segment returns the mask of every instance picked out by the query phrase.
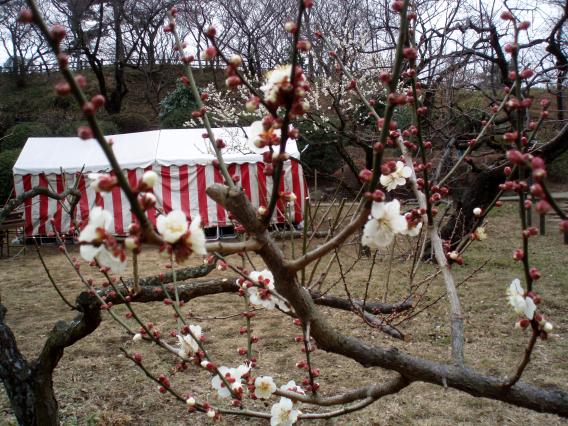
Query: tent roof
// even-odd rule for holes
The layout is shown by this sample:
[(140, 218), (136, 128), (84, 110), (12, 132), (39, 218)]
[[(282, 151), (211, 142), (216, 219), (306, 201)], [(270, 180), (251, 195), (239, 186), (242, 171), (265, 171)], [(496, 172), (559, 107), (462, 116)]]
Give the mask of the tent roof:
[[(173, 129), (107, 136), (113, 140), (113, 149), (117, 158), (123, 169), (145, 168), (151, 165), (183, 165), (210, 164), (215, 157), (209, 140), (201, 137), (206, 129)], [(110, 170), (110, 165), (95, 139), (84, 141), (76, 137), (51, 137), (47, 138), (29, 138), (12, 170), (17, 175), (48, 173), (74, 173), (83, 170), (87, 172), (101, 172)], [(227, 146), (223, 151), (225, 161), (230, 164), (255, 163), (263, 160), (261, 154), (255, 153), (250, 149), (246, 134), (250, 128), (233, 127), (213, 129), (216, 138), (222, 138)], [(287, 144), (287, 152), (296, 159), (300, 156), (295, 141), (289, 140)]]

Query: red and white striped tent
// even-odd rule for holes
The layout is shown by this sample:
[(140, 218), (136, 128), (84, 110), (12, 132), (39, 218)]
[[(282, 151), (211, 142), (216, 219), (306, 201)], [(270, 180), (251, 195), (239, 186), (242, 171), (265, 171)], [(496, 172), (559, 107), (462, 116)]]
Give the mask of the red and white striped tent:
[[(155, 170), (160, 178), (153, 191), (158, 199), (158, 207), (165, 212), (180, 208), (190, 219), (199, 213), (205, 228), (231, 226), (227, 211), (206, 196), (206, 188), (212, 184), (222, 182), (222, 176), (218, 168), (214, 166), (214, 156), (208, 140), (202, 138), (203, 129), (181, 129), (177, 130), (162, 130), (109, 136), (113, 142), (113, 150), (131, 185), (134, 186), (146, 170)], [(87, 220), (89, 212), (94, 206), (100, 206), (112, 212), (114, 217), (114, 234), (125, 235), (133, 219), (128, 201), (118, 187), (108, 193), (96, 193), (90, 187), (86, 175), (91, 172), (108, 172), (112, 169), (95, 139), (86, 141), (72, 138), (30, 138), (26, 143), (13, 169), (16, 196), (37, 186), (49, 187), (53, 192), (62, 192), (79, 178), (79, 188), (82, 195), (76, 214), (79, 221)], [(263, 174), (264, 165), (261, 154), (251, 151), (246, 134), (249, 128), (214, 128), (215, 136), (224, 140), (227, 146), (222, 150), (230, 173), (240, 177), (239, 183), (254, 206), (266, 206), (273, 186), (272, 178)], [(52, 225), (61, 233), (69, 232), (71, 221), (59, 202), (44, 195), (25, 201), (25, 236), (46, 236), (53, 233)], [(303, 207), (307, 189), (295, 142), (290, 139), (286, 148), (292, 159), (285, 162), (283, 178), (280, 183), (280, 191), (295, 192), (297, 199), (287, 210), (279, 201), (273, 222), (284, 223), (288, 214), (296, 225), (302, 221)], [(155, 226), (157, 210), (152, 208), (147, 214)]]

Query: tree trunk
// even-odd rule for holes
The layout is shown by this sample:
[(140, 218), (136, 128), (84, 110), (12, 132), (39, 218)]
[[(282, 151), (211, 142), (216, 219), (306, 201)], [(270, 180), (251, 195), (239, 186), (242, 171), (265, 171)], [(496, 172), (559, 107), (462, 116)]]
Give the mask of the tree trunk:
[(81, 293), (77, 299), (77, 308), (81, 313), (73, 320), (68, 322), (62, 321), (58, 322), (49, 334), (46, 342), (40, 354), (36, 360), (29, 364), (19, 350), (13, 333), (4, 321), (7, 310), (4, 306), (0, 304), (0, 375), (13, 409), (15, 417), (20, 425), (31, 426), (54, 426), (59, 425), (58, 406), (53, 387), (53, 372), (63, 355), (64, 349), (93, 332), (101, 322), (100, 305), (95, 297), (87, 293)]

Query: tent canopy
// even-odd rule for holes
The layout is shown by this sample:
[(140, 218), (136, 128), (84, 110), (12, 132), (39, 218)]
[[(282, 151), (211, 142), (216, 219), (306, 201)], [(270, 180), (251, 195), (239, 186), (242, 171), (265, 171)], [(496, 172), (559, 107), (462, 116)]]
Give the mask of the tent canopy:
[[(107, 136), (107, 139), (112, 139), (114, 152), (122, 168), (129, 170), (157, 165), (161, 166), (200, 165), (210, 164), (215, 158), (209, 139), (202, 138), (205, 129), (173, 129)], [(84, 141), (76, 137), (51, 137), (47, 138), (29, 138), (13, 168), (14, 175), (30, 175), (69, 173), (84, 172), (101, 172), (110, 171), (110, 165), (98, 143), (93, 139)], [(213, 129), (215, 137), (223, 139), (227, 146), (223, 151), (225, 161), (229, 164), (257, 163), (262, 161), (261, 154), (253, 152), (249, 146), (248, 135), (250, 128), (233, 127)], [(287, 152), (294, 158), (299, 159), (300, 155), (295, 141), (289, 140), (287, 144)]]

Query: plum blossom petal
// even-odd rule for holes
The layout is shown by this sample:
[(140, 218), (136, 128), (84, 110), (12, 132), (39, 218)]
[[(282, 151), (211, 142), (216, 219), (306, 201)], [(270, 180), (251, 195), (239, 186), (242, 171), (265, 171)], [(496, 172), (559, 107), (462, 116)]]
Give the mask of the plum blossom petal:
[(281, 295), (277, 293), (273, 284), (274, 280), (273, 274), (268, 270), (264, 270), (262, 271), (252, 271), (249, 275), (249, 279), (255, 283), (256, 285), (247, 288), (250, 303), (255, 306), (262, 307), (269, 310), (275, 308), (276, 306), (283, 311), (286, 312), (290, 311), (285, 299)]
[(306, 395), (304, 389), (300, 386), (296, 384), (294, 380), (290, 380), (287, 384), (280, 386), (280, 390), (298, 393), (298, 394), (302, 395)]
[(279, 129), (273, 129), (265, 130), (264, 126), (262, 121), (256, 121), (251, 124), (248, 133), (248, 146), (253, 153), (261, 154), (267, 150), (266, 143), (272, 140), (279, 140), (281, 134)]
[(187, 232), (188, 228), (187, 217), (181, 210), (174, 210), (166, 215), (162, 215), (157, 218), (157, 230), (167, 243), (174, 244)]
[(100, 265), (108, 268), (114, 273), (120, 274), (125, 271), (126, 265), (126, 259), (119, 256), (115, 256), (103, 245), (101, 250), (96, 257), (97, 260)]
[(106, 211), (99, 207), (94, 207), (89, 214), (89, 221), (79, 235), (78, 240), (81, 244), (80, 249), (80, 255), (88, 262), (95, 260), (103, 267), (109, 268), (112, 272), (117, 273), (123, 272), (126, 266), (126, 260), (123, 253), (114, 253), (109, 250), (105, 244), (105, 239), (108, 238), (107, 233), (111, 229), (113, 220), (110, 212)]
[(520, 283), (520, 279), (514, 279), (511, 283), (507, 291), (509, 304), (510, 304), (518, 315), (523, 315), (530, 320), (532, 320), (534, 316), (536, 309), (536, 305), (531, 297), (525, 296), (525, 292), (523, 288)]
[(192, 221), (189, 227), (190, 234), (187, 238), (187, 242), (193, 252), (199, 255), (207, 255), (207, 251), (205, 246), (206, 242), (205, 234), (201, 226), (201, 218), (198, 214)]
[(391, 173), (387, 175), (381, 175), (380, 179), (380, 183), (389, 191), (396, 189), (396, 187), (406, 185), (406, 179), (411, 176), (411, 171), (410, 167), (406, 166), (402, 161), (397, 161), (395, 170)]
[(261, 88), (264, 94), (267, 101), (275, 103), (277, 101), (279, 92), (283, 85), (288, 82), (290, 77), (292, 68), (291, 65), (280, 65), (273, 70), (267, 73), (266, 78), (265, 84)]
[(255, 379), (254, 385), (255, 387), (255, 394), (257, 398), (264, 399), (269, 399), (274, 392), (275, 392), (277, 388), (272, 377), (268, 376), (260, 376)]
[(381, 248), (389, 246), (394, 239), (395, 234), (400, 234), (408, 231), (408, 225), (405, 217), (400, 214), (400, 205), (399, 200), (395, 200), (388, 202), (373, 203), (371, 211), (371, 217), (364, 227), (362, 240), (362, 244), (371, 248)]
[[(199, 345), (197, 341), (189, 334), (185, 335), (178, 334), (177, 336), (179, 345), (178, 354), (181, 356), (186, 358), (190, 356), (199, 351)], [(202, 336), (202, 330), (201, 326), (197, 325), (190, 325), (189, 327), (191, 332), (196, 339), (200, 339)]]
[(422, 228), (423, 225), (422, 222), (419, 222), (418, 224), (412, 227), (407, 227), (407, 229), (406, 230), (401, 232), (402, 235), (406, 235), (412, 237), (413, 237), (417, 236), (420, 232)]
[[(243, 390), (242, 378), (250, 372), (250, 366), (244, 364), (236, 368), (230, 368), (223, 366), (218, 369), (219, 373), (231, 383), (231, 389), (240, 394)], [(219, 376), (220, 375), (215, 375), (212, 379), (212, 387), (217, 391), (219, 396), (223, 398), (227, 398), (231, 397), (231, 390), (229, 390)]]
[(279, 402), (273, 405), (271, 409), (271, 426), (291, 426), (297, 421), (299, 414), (301, 414), (300, 410), (295, 409), (292, 400), (282, 397)]

